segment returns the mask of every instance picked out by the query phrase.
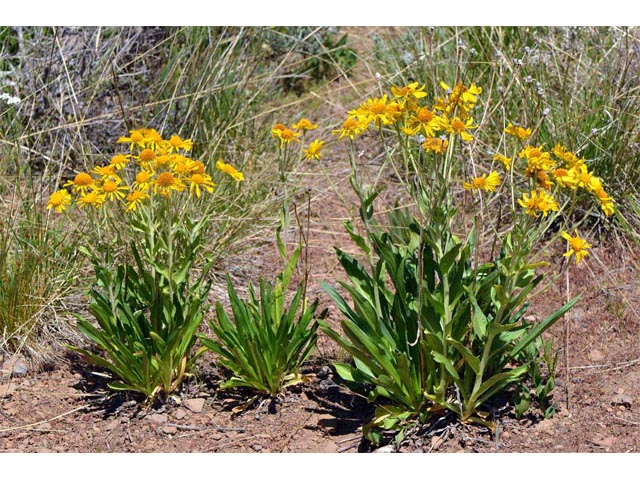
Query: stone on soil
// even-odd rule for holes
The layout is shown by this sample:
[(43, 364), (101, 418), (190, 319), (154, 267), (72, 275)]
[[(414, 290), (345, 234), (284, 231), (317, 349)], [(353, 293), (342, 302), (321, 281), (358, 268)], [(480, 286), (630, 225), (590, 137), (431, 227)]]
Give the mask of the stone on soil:
[(184, 406), (190, 410), (195, 413), (199, 413), (202, 412), (204, 406), (205, 400), (204, 398), (196, 398), (194, 399), (188, 399), (183, 402)]

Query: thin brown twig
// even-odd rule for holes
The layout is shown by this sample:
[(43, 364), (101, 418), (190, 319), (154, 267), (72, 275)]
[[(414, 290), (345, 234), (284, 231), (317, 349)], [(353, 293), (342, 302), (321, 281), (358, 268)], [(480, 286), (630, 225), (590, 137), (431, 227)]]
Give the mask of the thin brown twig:
[(66, 416), (88, 407), (88, 405), (83, 405), (76, 408), (52, 418), (33, 423), (26, 425), (17, 426), (8, 428), (0, 429), (0, 433), (19, 430), (24, 429), (30, 429), (36, 426), (59, 419)]

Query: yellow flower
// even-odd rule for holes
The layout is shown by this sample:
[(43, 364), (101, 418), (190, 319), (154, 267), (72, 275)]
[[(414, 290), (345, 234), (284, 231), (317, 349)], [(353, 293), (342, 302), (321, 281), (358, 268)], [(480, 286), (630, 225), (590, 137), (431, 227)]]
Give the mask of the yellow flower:
[(472, 141), (474, 137), (466, 131), (468, 130), (476, 128), (479, 126), (473, 124), (473, 118), (467, 118), (465, 123), (460, 117), (456, 117), (452, 120), (444, 119), (444, 128), (447, 133), (452, 134), (456, 134), (460, 135), (461, 139), (467, 142)]
[(534, 177), (539, 170), (546, 171), (550, 171), (556, 167), (556, 162), (551, 159), (549, 152), (545, 152), (541, 146), (536, 147), (532, 146), (527, 146), (519, 152), (519, 158), (527, 158), (527, 167), (525, 174), (530, 177)]
[(129, 160), (128, 156), (122, 154), (118, 154), (111, 158), (110, 165), (114, 166), (115, 170), (120, 170), (126, 166), (128, 164)]
[(552, 195), (549, 194), (542, 189), (538, 189), (535, 191), (531, 191), (530, 197), (525, 193), (522, 194), (522, 198), (518, 199), (518, 203), (524, 208), (526, 209), (525, 213), (536, 217), (541, 213), (546, 217), (549, 211), (558, 211), (559, 208)]
[(112, 201), (122, 199), (125, 197), (125, 193), (129, 190), (128, 186), (124, 185), (120, 185), (121, 181), (120, 179), (113, 180), (108, 178), (102, 182), (101, 187), (97, 191), (98, 193), (103, 195), (106, 200)]
[(406, 124), (403, 128), (404, 132), (410, 135), (415, 135), (422, 129), (427, 137), (435, 137), (437, 131), (442, 130), (444, 125), (442, 117), (435, 115), (433, 111), (426, 107), (420, 107), (413, 114), (407, 118)]
[(210, 176), (206, 174), (194, 173), (187, 179), (190, 185), (190, 194), (194, 194), (198, 197), (202, 196), (201, 195), (201, 188), (203, 188), (210, 193), (214, 193), (213, 192), (215, 185)]
[(193, 146), (193, 141), (189, 139), (183, 139), (177, 135), (172, 135), (168, 141), (166, 142), (168, 147), (167, 150), (170, 152), (176, 152), (181, 149), (186, 151), (190, 151)]
[(576, 189), (577, 187), (577, 182), (575, 178), (571, 175), (570, 175), (569, 171), (563, 168), (556, 168), (552, 173), (555, 179), (556, 183), (560, 186), (565, 188)]
[(147, 166), (156, 159), (156, 153), (151, 149), (146, 148), (141, 151), (137, 157), (137, 158), (142, 165), (146, 167)]
[(589, 172), (587, 166), (583, 164), (569, 170), (569, 174), (573, 179), (578, 187), (584, 188), (594, 193), (602, 188), (602, 183), (600, 179), (596, 176)]
[(612, 199), (606, 192), (603, 188), (600, 188), (594, 191), (594, 193), (598, 198), (601, 204), (601, 208), (606, 216), (612, 216), (615, 212), (614, 204)]
[(422, 98), (427, 96), (427, 93), (424, 91), (426, 87), (425, 85), (419, 86), (419, 82), (414, 82), (402, 87), (398, 87), (392, 86), (391, 89), (392, 94), (397, 98), (409, 99), (412, 97), (416, 99)]
[(99, 208), (105, 201), (105, 197), (97, 191), (92, 191), (85, 194), (80, 197), (75, 203), (81, 208), (87, 206), (91, 206), (95, 208)]
[(89, 174), (84, 172), (79, 172), (74, 178), (74, 179), (67, 182), (62, 186), (67, 187), (72, 187), (72, 193), (82, 195), (86, 194), (89, 190), (94, 188), (94, 179)]
[(463, 188), (467, 190), (483, 190), (487, 192), (495, 192), (496, 187), (500, 185), (500, 178), (498, 172), (492, 172), (488, 174), (484, 174), (480, 177), (472, 178), (471, 183), (463, 182)]
[(467, 87), (461, 82), (452, 89), (445, 83), (441, 80), (440, 85), (447, 94), (447, 99), (437, 98), (434, 108), (442, 111), (447, 114), (451, 114), (458, 109), (457, 113), (460, 118), (465, 120), (470, 110), (475, 107), (477, 100), (477, 96), (482, 93), (482, 88), (472, 83), (470, 87)]
[(580, 237), (576, 228), (575, 233), (577, 235), (573, 237), (568, 233), (564, 231), (561, 232), (561, 236), (568, 242), (568, 251), (563, 255), (568, 257), (575, 253), (576, 263), (577, 265), (590, 252), (586, 251), (592, 247), (587, 241)]
[(221, 171), (229, 175), (237, 181), (244, 181), (244, 175), (233, 167), (233, 166), (219, 159), (216, 163), (216, 168)]
[(541, 170), (537, 170), (539, 171), (536, 171), (536, 176), (535, 178), (536, 182), (542, 189), (549, 190), (553, 187), (553, 183), (550, 178), (546, 171)]
[(305, 118), (301, 118), (299, 122), (293, 125), (292, 124), (292, 128), (298, 130), (307, 131), (312, 130), (318, 128), (318, 124), (314, 124), (309, 120)]
[(170, 172), (161, 172), (153, 182), (153, 193), (156, 194), (158, 193), (163, 196), (168, 197), (171, 195), (171, 191), (175, 191), (180, 192), (186, 188), (184, 184)]
[(130, 150), (133, 150), (134, 146), (143, 147), (144, 145), (144, 135), (142, 130), (132, 130), (129, 132), (130, 136), (128, 137), (120, 137), (117, 141), (117, 143), (130, 143)]
[(448, 148), (449, 143), (447, 139), (433, 138), (427, 138), (423, 143), (423, 148), (427, 151), (432, 151), (437, 153), (441, 153), (445, 152)]
[(65, 210), (67, 206), (71, 204), (71, 196), (66, 189), (62, 189), (55, 192), (50, 196), (46, 209), (55, 208), (56, 212), (61, 213)]
[(397, 110), (394, 107), (390, 112), (387, 102), (389, 97), (385, 94), (382, 98), (370, 98), (360, 105), (358, 109), (349, 112), (350, 117), (355, 115), (365, 130), (372, 122), (376, 127), (380, 128), (382, 124), (389, 125), (395, 122)]
[(102, 180), (111, 179), (115, 180), (120, 179), (117, 173), (115, 165), (110, 165), (103, 166), (98, 166), (93, 169), (92, 172), (100, 176)]
[(573, 153), (567, 150), (568, 149), (559, 143), (552, 149), (553, 154), (559, 159), (564, 161), (566, 166), (570, 169), (573, 168), (577, 168), (585, 164), (584, 159), (580, 159)]
[(509, 135), (515, 136), (522, 140), (525, 140), (531, 135), (532, 131), (530, 128), (525, 128), (521, 126), (515, 126), (510, 122), (503, 132)]
[(360, 134), (366, 129), (358, 119), (357, 117), (351, 116), (344, 121), (342, 128), (331, 131), (333, 135), (339, 135), (339, 140), (343, 138), (348, 137), (352, 140), (354, 140), (355, 136)]
[(127, 205), (126, 211), (136, 211), (138, 204), (144, 200), (149, 198), (149, 196), (146, 192), (138, 190), (132, 190), (127, 197), (126, 201)]
[(301, 135), (301, 133), (290, 129), (281, 124), (276, 124), (272, 130), (272, 137), (280, 139), (280, 149), (284, 148), (284, 146), (289, 144), (291, 141), (300, 142), (300, 141), (297, 137)]
[(154, 129), (148, 129), (144, 128), (146, 129), (141, 129), (142, 135), (143, 133), (144, 138), (142, 142), (142, 146), (149, 148), (149, 147), (155, 149), (157, 145), (162, 144), (163, 140), (162, 136)]
[(504, 166), (507, 171), (509, 171), (511, 167), (512, 159), (509, 157), (505, 156), (501, 154), (495, 154), (493, 158), (495, 160), (497, 160), (501, 162)]
[(308, 148), (304, 150), (304, 158), (309, 160), (314, 159), (321, 160), (321, 151), (325, 143), (326, 142), (316, 139), (310, 144)]
[(144, 191), (148, 190), (149, 187), (154, 174), (153, 172), (145, 170), (141, 170), (141, 171), (137, 173), (134, 181), (133, 186), (138, 189)]

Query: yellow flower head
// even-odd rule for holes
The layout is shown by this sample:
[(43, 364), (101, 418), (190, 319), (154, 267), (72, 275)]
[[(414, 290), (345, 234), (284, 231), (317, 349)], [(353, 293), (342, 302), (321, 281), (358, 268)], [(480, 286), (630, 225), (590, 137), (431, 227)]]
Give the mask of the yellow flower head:
[(419, 86), (419, 82), (413, 82), (409, 84), (402, 87), (398, 87), (392, 86), (391, 91), (394, 97), (409, 100), (410, 98), (419, 99), (427, 96), (427, 93), (425, 91), (426, 85)]
[(522, 140), (525, 140), (531, 135), (532, 131), (530, 128), (525, 128), (521, 126), (515, 126), (510, 122), (503, 132), (509, 135), (515, 136)]
[(103, 195), (106, 200), (112, 201), (117, 200), (124, 199), (125, 193), (129, 190), (128, 186), (124, 185), (120, 185), (122, 180), (118, 179), (114, 180), (112, 179), (108, 178), (103, 181), (101, 186), (97, 190), (98, 193)]
[(66, 189), (62, 189), (55, 192), (51, 195), (47, 204), (46, 209), (54, 208), (57, 213), (61, 213), (65, 210), (67, 206), (71, 204), (71, 196)]
[(292, 124), (292, 128), (296, 130), (307, 131), (312, 130), (318, 128), (318, 125), (313, 123), (309, 120), (305, 118), (301, 118), (299, 122), (293, 125)]
[(597, 197), (600, 201), (601, 207), (606, 216), (612, 216), (615, 212), (614, 203), (612, 199), (608, 194), (603, 188), (599, 188), (593, 192)]
[(109, 164), (104, 166), (97, 166), (91, 171), (100, 176), (102, 180), (109, 179), (115, 180), (120, 179), (118, 174), (114, 165)]
[(525, 171), (525, 174), (530, 177), (535, 177), (538, 171), (550, 171), (556, 167), (556, 162), (551, 159), (549, 152), (545, 152), (541, 146), (536, 147), (534, 146), (526, 146), (519, 154), (519, 158), (527, 158), (527, 167)]
[(349, 112), (349, 115), (357, 117), (358, 121), (363, 125), (363, 129), (366, 129), (372, 123), (379, 128), (383, 125), (389, 125), (395, 122), (397, 119), (396, 115), (397, 110), (394, 106), (390, 111), (388, 103), (388, 97), (386, 94), (381, 98), (370, 98), (360, 105), (358, 109)]
[(110, 162), (110, 165), (113, 165), (116, 170), (120, 170), (124, 168), (128, 164), (129, 160), (128, 156), (123, 154), (120, 154), (113, 156)]
[(138, 189), (144, 191), (148, 190), (154, 175), (154, 172), (146, 170), (142, 170), (137, 173), (134, 181), (133, 186)]
[(571, 176), (578, 187), (584, 188), (593, 193), (603, 188), (602, 182), (599, 178), (588, 171), (586, 164), (582, 164), (569, 170), (569, 175)]
[(575, 253), (576, 263), (577, 265), (583, 258), (589, 254), (588, 250), (592, 247), (587, 241), (580, 237), (576, 228), (575, 232), (576, 236), (574, 238), (568, 233), (564, 231), (561, 232), (561, 236), (568, 242), (568, 251), (563, 255), (568, 257)]
[(575, 154), (559, 143), (552, 149), (553, 154), (559, 159), (563, 161), (568, 169), (581, 167), (580, 166), (585, 164), (584, 159), (578, 158)]
[(233, 167), (233, 166), (219, 159), (216, 163), (216, 168), (224, 173), (229, 175), (237, 181), (244, 181), (244, 175)]
[(530, 196), (525, 193), (522, 194), (522, 198), (518, 199), (518, 203), (524, 208), (526, 209), (525, 213), (536, 217), (541, 213), (546, 217), (549, 211), (558, 211), (559, 208), (552, 195), (542, 189), (538, 189), (535, 191), (531, 191)]
[(76, 203), (80, 208), (84, 208), (86, 206), (90, 206), (95, 208), (99, 208), (104, 203), (105, 199), (104, 195), (96, 191), (91, 191), (81, 196), (76, 202)]
[(117, 141), (117, 143), (130, 143), (130, 151), (136, 146), (140, 147), (144, 147), (144, 137), (143, 130), (141, 129), (139, 130), (131, 130), (129, 133), (129, 137), (120, 137)]
[(194, 192), (197, 197), (201, 197), (201, 189), (204, 189), (210, 193), (214, 193), (213, 192), (215, 185), (210, 176), (206, 174), (193, 173), (187, 180), (190, 185), (190, 194), (193, 196)]
[(282, 149), (291, 142), (294, 141), (299, 143), (300, 141), (297, 137), (301, 135), (301, 133), (290, 129), (281, 124), (276, 124), (272, 130), (272, 137), (280, 139), (280, 148)]
[(138, 204), (144, 200), (149, 198), (149, 194), (143, 191), (137, 190), (132, 190), (127, 197), (126, 201), (127, 205), (126, 211), (136, 211)]
[(79, 172), (74, 178), (74, 179), (67, 182), (62, 186), (67, 187), (72, 187), (72, 193), (82, 195), (86, 194), (89, 190), (94, 188), (94, 179), (89, 174), (84, 172)]
[(339, 135), (339, 140), (346, 137), (351, 138), (349, 139), (354, 140), (355, 136), (361, 134), (366, 128), (359, 120), (357, 117), (351, 116), (343, 122), (342, 128), (332, 131), (332, 135)]
[(153, 194), (159, 194), (165, 197), (169, 197), (172, 191), (180, 192), (186, 188), (182, 181), (173, 174), (169, 172), (161, 172), (153, 182)]
[(144, 137), (142, 143), (144, 147), (155, 149), (157, 145), (161, 144), (163, 141), (163, 139), (159, 132), (154, 129), (140, 129)]
[(487, 192), (495, 192), (496, 187), (500, 185), (500, 178), (497, 172), (494, 171), (488, 174), (484, 174), (479, 177), (473, 178), (470, 183), (468, 182), (463, 182), (463, 188), (467, 190), (483, 190)]
[(482, 88), (472, 83), (470, 87), (467, 87), (461, 82), (452, 89), (445, 83), (441, 80), (440, 85), (447, 94), (447, 98), (438, 98), (434, 106), (435, 109), (440, 110), (447, 114), (453, 114), (455, 111), (461, 119), (465, 120), (470, 110), (474, 108), (477, 101), (477, 96), (482, 93)]
[(183, 139), (177, 135), (172, 135), (166, 143), (168, 153), (169, 152), (176, 152), (181, 149), (186, 151), (190, 151), (193, 146), (193, 141), (189, 139)]
[(557, 168), (551, 172), (555, 180), (558, 185), (564, 188), (577, 189), (577, 182), (575, 178), (571, 175), (570, 175), (569, 171), (563, 168)]
[(501, 162), (504, 166), (507, 171), (509, 171), (511, 167), (512, 160), (511, 158), (501, 154), (495, 154), (493, 157), (494, 160), (497, 160)]
[(468, 118), (464, 122), (460, 117), (456, 117), (451, 121), (444, 119), (444, 128), (447, 133), (452, 134), (459, 134), (462, 140), (468, 142), (472, 141), (474, 137), (466, 131), (470, 129), (474, 129), (478, 127), (478, 125), (473, 125), (473, 118)]
[(444, 139), (436, 138), (426, 138), (422, 145), (426, 151), (432, 151), (436, 153), (444, 153), (448, 148), (449, 144), (448, 140)]
[(316, 139), (311, 143), (307, 149), (304, 149), (304, 158), (309, 160), (314, 159), (321, 160), (321, 151), (325, 143), (326, 142)]
[(420, 107), (411, 115), (407, 119), (405, 127), (403, 129), (408, 135), (415, 135), (422, 129), (427, 137), (435, 137), (437, 131), (439, 131), (443, 129), (445, 125), (442, 118), (427, 107)]

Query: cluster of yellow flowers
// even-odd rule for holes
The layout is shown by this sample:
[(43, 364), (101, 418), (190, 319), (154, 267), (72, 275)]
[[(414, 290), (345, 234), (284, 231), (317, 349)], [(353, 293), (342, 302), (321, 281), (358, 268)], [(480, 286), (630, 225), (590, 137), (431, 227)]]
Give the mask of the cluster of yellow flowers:
[(422, 104), (421, 100), (427, 96), (424, 85), (420, 86), (418, 82), (412, 82), (404, 87), (391, 87), (392, 99), (386, 94), (379, 98), (369, 98), (356, 109), (351, 111), (340, 129), (333, 130), (333, 134), (343, 138), (353, 139), (367, 130), (371, 124), (378, 128), (391, 125), (397, 127), (404, 133), (411, 136), (421, 134), (425, 137), (423, 148), (438, 153), (446, 152), (449, 142), (444, 138), (438, 138), (438, 134), (457, 134), (464, 141), (468, 142), (473, 140), (472, 130), (478, 127), (469, 114), (476, 104), (478, 95), (482, 93), (482, 89), (474, 84), (468, 87), (461, 83), (452, 88), (443, 82), (439, 83), (445, 94), (436, 98), (432, 106)]
[[(284, 149), (292, 142), (300, 143), (300, 135), (304, 138), (305, 132), (319, 128), (318, 124), (314, 124), (308, 118), (302, 118), (290, 128), (280, 123), (276, 124), (272, 129), (272, 137), (279, 140), (279, 149)], [(310, 160), (312, 159), (321, 160), (321, 152), (326, 142), (317, 139), (310, 143), (308, 147), (302, 150), (304, 158)]]
[[(436, 97), (430, 106), (424, 100), (427, 96), (425, 85), (413, 82), (403, 87), (391, 87), (391, 95), (367, 99), (357, 109), (350, 111), (341, 128), (332, 131), (334, 135), (352, 140), (372, 126), (379, 130), (384, 126), (390, 126), (400, 133), (411, 136), (420, 135), (424, 137), (422, 144), (424, 150), (440, 154), (446, 153), (452, 136), (459, 136), (462, 141), (469, 142), (474, 139), (473, 130), (479, 127), (470, 115), (483, 89), (473, 83), (468, 87), (463, 83), (459, 83), (452, 88), (444, 82), (439, 83), (444, 93)], [(605, 215), (610, 216), (615, 212), (613, 200), (605, 191), (601, 180), (587, 169), (586, 162), (560, 144), (556, 145), (549, 153), (542, 147), (526, 143), (532, 134), (532, 129), (510, 123), (504, 130), (505, 134), (515, 137), (525, 145), (513, 159), (497, 152), (492, 159), (501, 163), (508, 172), (517, 161), (525, 161), (522, 178), (530, 187), (527, 192), (521, 193), (518, 203), (529, 216), (547, 216), (550, 211), (559, 211), (559, 206), (553, 194), (556, 187), (572, 190), (583, 188), (593, 194), (598, 200)], [(462, 183), (465, 190), (495, 192), (501, 183), (500, 174), (494, 170)], [(578, 262), (585, 256), (590, 245), (578, 236), (574, 237), (563, 231), (562, 236), (569, 242), (570, 248), (569, 254), (575, 253)]]
[[(59, 213), (63, 212), (73, 201), (72, 193), (75, 198), (75, 203), (79, 208), (90, 207), (98, 208), (107, 202), (122, 201), (126, 202), (126, 211), (136, 211), (139, 204), (155, 195), (170, 197), (172, 193), (188, 190), (190, 194), (200, 198), (202, 191), (213, 193), (215, 184), (201, 161), (191, 159), (183, 154), (192, 150), (193, 142), (175, 135), (166, 140), (154, 129), (130, 130), (128, 137), (120, 137), (116, 143), (129, 144), (129, 152), (115, 155), (107, 165), (96, 167), (88, 172), (79, 172), (60, 189), (51, 195), (46, 209), (54, 209)], [(237, 181), (244, 181), (244, 176), (231, 165), (219, 159), (216, 164), (217, 169), (229, 175)]]

